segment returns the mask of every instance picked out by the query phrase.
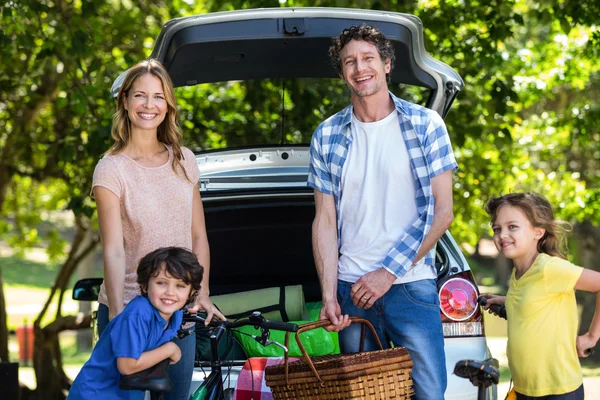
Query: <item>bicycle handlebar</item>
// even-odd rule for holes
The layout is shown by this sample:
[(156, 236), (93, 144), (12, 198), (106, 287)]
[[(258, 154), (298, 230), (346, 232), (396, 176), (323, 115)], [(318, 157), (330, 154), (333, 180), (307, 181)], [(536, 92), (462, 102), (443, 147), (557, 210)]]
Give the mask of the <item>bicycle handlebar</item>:
[[(248, 318), (240, 319), (242, 320), (233, 321), (214, 319), (207, 325), (211, 327), (231, 329), (243, 326), (252, 326), (259, 328), (271, 329), (290, 332), (297, 332), (298, 328), (298, 325), (279, 321), (271, 321), (264, 318), (260, 312), (253, 312)], [(195, 322), (205, 324), (206, 319), (200, 315), (196, 314), (183, 313), (183, 322)]]
[[(505, 306), (504, 305), (496, 304), (491, 304), (489, 307), (492, 311), (500, 317), (504, 319), (507, 319), (507, 315)], [(487, 303), (487, 298), (481, 296), (477, 298), (477, 302), (480, 306), (484, 307)]]

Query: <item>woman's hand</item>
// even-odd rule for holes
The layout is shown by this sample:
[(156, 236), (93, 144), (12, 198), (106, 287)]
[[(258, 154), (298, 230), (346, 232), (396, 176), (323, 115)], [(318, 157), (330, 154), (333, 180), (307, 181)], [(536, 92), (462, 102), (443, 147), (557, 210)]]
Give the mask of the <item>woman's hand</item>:
[(199, 311), (199, 310), (203, 310), (207, 312), (207, 316), (206, 318), (205, 325), (208, 325), (213, 318), (213, 316), (217, 316), (220, 320), (226, 320), (225, 316), (216, 308), (206, 293), (200, 292), (197, 296), (192, 306), (187, 308), (190, 313), (195, 313)]

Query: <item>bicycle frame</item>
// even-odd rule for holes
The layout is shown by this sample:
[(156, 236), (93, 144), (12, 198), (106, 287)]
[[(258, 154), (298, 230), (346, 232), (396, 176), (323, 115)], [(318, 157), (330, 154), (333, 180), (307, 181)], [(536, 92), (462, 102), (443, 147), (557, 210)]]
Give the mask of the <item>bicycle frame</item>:
[[(222, 326), (216, 328), (216, 332), (212, 332), (210, 337), (211, 355), (211, 360), (209, 364), (211, 371), (209, 375), (192, 395), (191, 400), (202, 400), (206, 399), (213, 400), (219, 400), (224, 398), (224, 391), (222, 377), (222, 367), (224, 364), (228, 366), (242, 365), (246, 362), (237, 362), (233, 361), (228, 363), (220, 360), (218, 353), (218, 345), (225, 332), (225, 328)], [(205, 366), (205, 362), (200, 364), (200, 366)]]

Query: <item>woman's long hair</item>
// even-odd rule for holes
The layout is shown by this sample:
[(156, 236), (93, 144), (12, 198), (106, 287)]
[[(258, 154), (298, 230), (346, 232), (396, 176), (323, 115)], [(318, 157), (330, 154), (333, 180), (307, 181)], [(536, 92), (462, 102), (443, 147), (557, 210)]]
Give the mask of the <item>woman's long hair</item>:
[(167, 104), (167, 111), (164, 121), (157, 127), (157, 140), (172, 147), (173, 155), (172, 168), (177, 175), (177, 166), (182, 170), (187, 180), (190, 180), (186, 172), (181, 163), (183, 156), (181, 151), (183, 136), (178, 123), (179, 119), (179, 114), (176, 103), (173, 84), (166, 70), (161, 63), (154, 59), (150, 59), (140, 62), (130, 69), (126, 76), (117, 96), (116, 111), (113, 117), (112, 131), (111, 133), (114, 143), (106, 153), (110, 155), (118, 154), (124, 150), (131, 140), (131, 122), (128, 115), (128, 111), (125, 108), (125, 102), (131, 88), (136, 80), (145, 74), (151, 74), (161, 81), (163, 90)]
[(495, 223), (499, 211), (502, 206), (509, 205), (518, 208), (524, 212), (532, 226), (545, 229), (545, 234), (538, 242), (537, 248), (538, 252), (566, 259), (567, 247), (565, 233), (571, 230), (571, 225), (567, 222), (555, 220), (553, 210), (551, 205), (545, 198), (538, 194), (533, 192), (527, 192), (523, 193), (511, 193), (506, 195), (491, 199), (486, 206), (486, 212), (491, 216), (491, 226)]

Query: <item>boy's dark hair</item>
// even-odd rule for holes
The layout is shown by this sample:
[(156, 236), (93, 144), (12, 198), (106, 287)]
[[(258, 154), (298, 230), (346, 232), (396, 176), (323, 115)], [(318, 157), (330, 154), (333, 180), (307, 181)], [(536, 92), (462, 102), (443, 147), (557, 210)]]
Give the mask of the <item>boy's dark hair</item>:
[(163, 265), (167, 274), (186, 283), (191, 285), (192, 290), (188, 299), (188, 304), (194, 300), (200, 288), (204, 270), (199, 263), (195, 254), (189, 250), (179, 247), (167, 247), (160, 248), (149, 253), (140, 260), (137, 270), (137, 281), (141, 288), (143, 296), (147, 296), (147, 288), (151, 277), (157, 276), (160, 272)]
[(340, 54), (341, 50), (352, 40), (362, 40), (374, 45), (377, 49), (382, 61), (385, 63), (386, 59), (390, 58), (390, 72), (386, 74), (386, 79), (389, 84), (391, 81), (391, 73), (394, 67), (395, 57), (395, 53), (394, 48), (390, 40), (386, 39), (382, 32), (376, 28), (365, 24), (358, 26), (353, 26), (343, 30), (339, 36), (332, 38), (332, 43), (329, 49), (329, 56), (332, 64), (339, 74), (342, 74), (342, 68)]
[(494, 225), (499, 211), (502, 206), (509, 205), (520, 209), (526, 216), (533, 227), (543, 228), (545, 232), (544, 236), (539, 240), (537, 248), (538, 252), (566, 259), (566, 251), (567, 247), (565, 233), (570, 230), (570, 226), (567, 222), (555, 220), (554, 213), (551, 204), (542, 196), (533, 192), (525, 192), (523, 193), (512, 193), (494, 198), (490, 199), (485, 208), (486, 211), (491, 218), (490, 225)]

